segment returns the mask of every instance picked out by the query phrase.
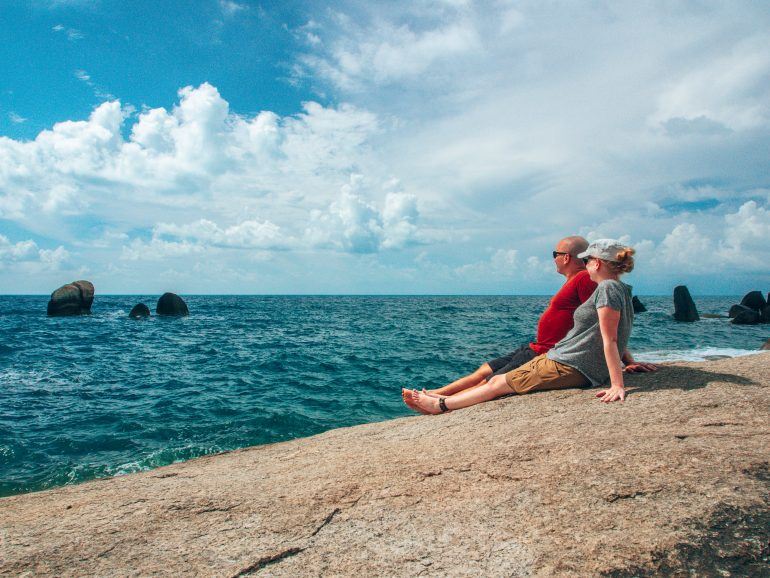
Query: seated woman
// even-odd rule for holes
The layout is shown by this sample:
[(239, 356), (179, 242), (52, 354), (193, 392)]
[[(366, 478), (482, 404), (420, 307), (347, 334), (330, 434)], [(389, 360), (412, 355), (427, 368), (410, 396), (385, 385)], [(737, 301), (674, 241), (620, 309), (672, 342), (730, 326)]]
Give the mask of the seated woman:
[[(637, 365), (626, 348), (632, 327), (634, 313), (632, 303), (631, 287), (619, 280), (621, 275), (631, 271), (634, 265), (633, 249), (611, 239), (602, 239), (591, 243), (585, 252), (577, 255), (586, 261), (586, 268), (592, 280), (599, 285), (592, 296), (575, 310), (573, 329), (548, 352), (537, 357), (520, 367), (503, 375), (494, 376), (485, 384), (445, 397), (407, 389), (403, 390), (404, 397), (414, 409), (423, 413), (436, 414), (463, 408), (513, 393), (522, 394), (537, 391), (604, 384), (608, 378), (611, 386), (595, 394), (605, 403), (625, 399), (622, 358), (628, 365)], [(642, 364), (647, 371), (657, 369), (652, 364)]]

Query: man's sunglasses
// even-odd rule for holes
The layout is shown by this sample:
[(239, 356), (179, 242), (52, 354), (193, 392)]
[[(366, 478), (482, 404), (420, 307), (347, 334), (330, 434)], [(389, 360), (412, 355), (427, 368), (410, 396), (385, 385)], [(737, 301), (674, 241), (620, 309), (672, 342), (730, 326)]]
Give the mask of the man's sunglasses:
[(569, 255), (569, 253), (568, 252), (564, 252), (552, 251), (552, 255), (554, 259), (558, 256), (561, 255)]

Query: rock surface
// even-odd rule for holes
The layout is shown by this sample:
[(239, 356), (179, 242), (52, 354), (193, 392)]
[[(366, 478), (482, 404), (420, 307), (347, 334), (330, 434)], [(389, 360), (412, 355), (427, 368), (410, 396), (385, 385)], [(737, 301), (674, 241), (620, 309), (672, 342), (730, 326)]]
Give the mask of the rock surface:
[(634, 313), (639, 313), (648, 311), (647, 310), (647, 309), (637, 296), (633, 296), (632, 298), (632, 302)]
[(767, 304), (767, 303), (763, 295), (760, 291), (751, 291), (744, 296), (739, 304), (748, 307), (756, 311), (761, 311)]
[(699, 319), (697, 308), (686, 286), (682, 285), (675, 287), (673, 295), (675, 311), (674, 314), (674, 320), (689, 322), (698, 321)]
[(53, 292), (47, 306), (47, 315), (52, 316), (65, 316), (86, 314), (90, 313), (95, 293), (94, 286), (90, 281), (80, 280), (69, 284), (64, 285)]
[(650, 576), (654, 575), (751, 576), (766, 574), (770, 528), (770, 352), (710, 362), (666, 365), (656, 374), (627, 375), (627, 402), (603, 405), (589, 391), (577, 389), (506, 398), (444, 415), (412, 417), (334, 430), (309, 438), (210, 456), (146, 472), (0, 500), (0, 574), (70, 575), (363, 576)]
[(734, 324), (745, 325), (756, 324), (760, 322), (760, 313), (753, 309), (742, 305), (736, 305), (731, 308), (729, 314), (731, 318), (731, 322)]
[(189, 310), (184, 300), (176, 294), (166, 292), (159, 299), (156, 308), (156, 314), (163, 316), (184, 316), (189, 315)]
[(139, 303), (132, 308), (129, 314), (130, 318), (136, 319), (149, 317), (151, 314), (149, 307), (143, 303)]

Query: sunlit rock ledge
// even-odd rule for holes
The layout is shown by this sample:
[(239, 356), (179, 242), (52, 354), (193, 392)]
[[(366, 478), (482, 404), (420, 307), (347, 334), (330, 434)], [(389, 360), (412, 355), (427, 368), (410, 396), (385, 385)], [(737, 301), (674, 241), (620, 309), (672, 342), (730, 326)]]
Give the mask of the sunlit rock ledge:
[(629, 376), (627, 402), (604, 405), (593, 399), (591, 390), (574, 390), (513, 397), (437, 417), (412, 417), (330, 431), (313, 437), (206, 457), (146, 472), (0, 500), (0, 573), (65, 575), (192, 574), (227, 576), (251, 574), (278, 576), (334, 575), (625, 576), (682, 573), (756, 575), (766, 572), (770, 526), (770, 353), (708, 362), (668, 364), (658, 374)]

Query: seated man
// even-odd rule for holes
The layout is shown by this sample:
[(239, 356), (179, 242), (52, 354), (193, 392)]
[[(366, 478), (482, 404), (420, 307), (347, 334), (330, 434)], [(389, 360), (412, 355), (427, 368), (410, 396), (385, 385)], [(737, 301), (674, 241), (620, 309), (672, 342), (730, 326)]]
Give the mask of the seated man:
[[(597, 286), (590, 278), (585, 268), (584, 262), (575, 256), (587, 249), (589, 243), (581, 236), (569, 236), (558, 242), (552, 254), (557, 272), (566, 277), (566, 281), (559, 291), (552, 297), (548, 307), (539, 319), (536, 341), (523, 345), (507, 355), (484, 363), (476, 371), (440, 388), (426, 391), (426, 393), (441, 396), (448, 396), (482, 384), (495, 375), (507, 373), (549, 350), (568, 333), (573, 326), (573, 314), (576, 308), (589, 298)], [(404, 395), (404, 400), (411, 408), (411, 399)]]

